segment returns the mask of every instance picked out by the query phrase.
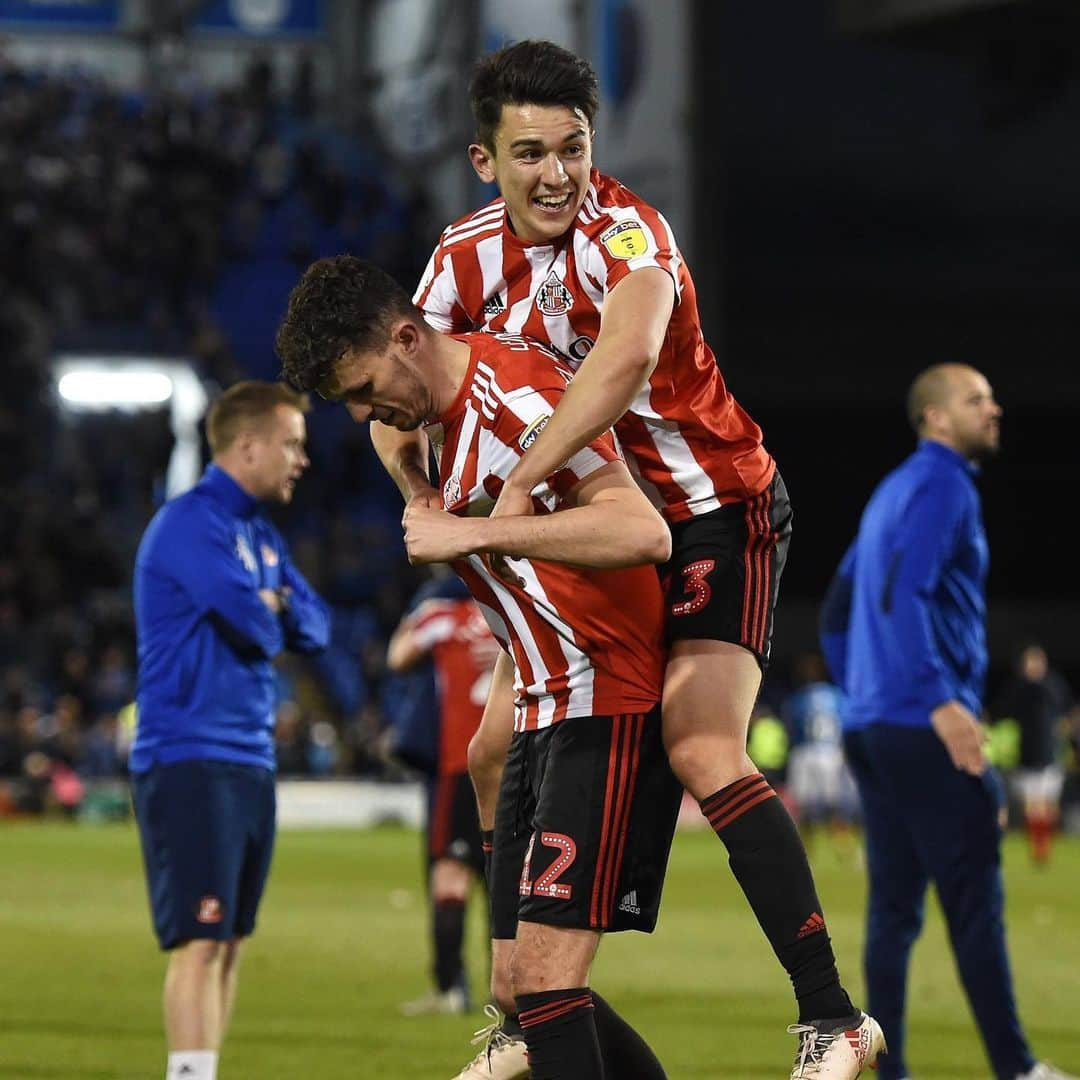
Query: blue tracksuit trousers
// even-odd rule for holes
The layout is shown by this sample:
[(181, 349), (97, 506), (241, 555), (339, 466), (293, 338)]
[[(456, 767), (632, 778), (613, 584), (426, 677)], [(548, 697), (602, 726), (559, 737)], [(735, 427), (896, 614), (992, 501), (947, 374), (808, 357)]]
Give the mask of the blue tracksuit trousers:
[(956, 770), (934, 730), (882, 723), (844, 732), (845, 753), (857, 783), (864, 810), (870, 890), (864, 959), (869, 1011), (881, 1023), (890, 1050), (878, 1063), (880, 1080), (897, 1080), (908, 1075), (905, 1059), (905, 1001), (910, 952), (923, 924), (926, 887), (933, 881), (943, 910), (959, 973), (997, 1080), (1013, 1080), (1035, 1065), (1016, 1012), (1003, 920), (1004, 894), (1000, 863), (998, 811), (1005, 798), (999, 775), (991, 769), (980, 779)]

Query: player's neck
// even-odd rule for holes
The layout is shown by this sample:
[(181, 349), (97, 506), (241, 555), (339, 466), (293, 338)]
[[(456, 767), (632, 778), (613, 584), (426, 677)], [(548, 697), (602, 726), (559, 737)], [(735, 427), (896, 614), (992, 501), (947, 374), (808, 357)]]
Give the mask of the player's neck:
[(433, 334), (431, 338), (434, 362), (432, 366), (433, 384), (433, 402), (439, 415), (443, 415), (451, 408), (458, 396), (466, 378), (471, 361), (471, 349), (467, 344), (447, 335)]

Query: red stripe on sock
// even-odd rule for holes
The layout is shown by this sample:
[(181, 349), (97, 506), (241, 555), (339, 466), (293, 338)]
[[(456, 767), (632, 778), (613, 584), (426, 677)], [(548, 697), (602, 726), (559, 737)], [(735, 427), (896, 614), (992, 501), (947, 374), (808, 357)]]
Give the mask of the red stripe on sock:
[(748, 802), (734, 810), (726, 816), (714, 821), (709, 821), (716, 832), (729, 825), (755, 806), (769, 799), (777, 797), (775, 792), (770, 786)]
[(557, 1000), (520, 1013), (518, 1019), (522, 1028), (531, 1028), (546, 1023), (579, 1009), (592, 1009), (594, 1006), (591, 995), (582, 995), (568, 1000)]

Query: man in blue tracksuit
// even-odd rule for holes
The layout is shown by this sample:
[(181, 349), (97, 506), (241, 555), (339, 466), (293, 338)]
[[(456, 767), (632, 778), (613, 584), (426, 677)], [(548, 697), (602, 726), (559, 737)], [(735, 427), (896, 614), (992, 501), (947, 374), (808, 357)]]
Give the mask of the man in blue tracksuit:
[(215, 1080), (218, 1053), (234, 1000), (240, 940), (251, 934), (270, 864), (275, 830), (274, 743), (275, 688), (271, 660), (285, 648), (312, 654), (327, 646), (330, 622), (326, 606), (294, 567), (280, 533), (257, 512), (261, 501), (289, 502), (296, 482), (308, 464), (304, 448), (306, 399), (279, 383), (242, 382), (228, 389), (211, 408), (206, 428), (214, 459), (197, 486), (166, 504), (154, 517), (141, 540), (135, 563), (134, 594), (139, 669), (137, 729), (129, 764), (155, 930), (162, 948), (170, 951), (164, 994), (164, 1015), (169, 1054), (166, 1080)]
[(963, 364), (939, 364), (919, 374), (908, 391), (908, 416), (920, 440), (917, 450), (880, 482), (864, 510), (857, 533), (830, 586), (821, 616), (822, 648), (835, 680), (848, 693), (844, 748), (859, 788), (866, 823), (870, 892), (864, 960), (870, 1011), (880, 1020), (891, 1052), (878, 1065), (882, 1080), (906, 1077), (904, 1011), (910, 950), (922, 927), (926, 886), (933, 881), (944, 911), (959, 972), (997, 1080), (1069, 1080), (1060, 1072), (1033, 1060), (1016, 1011), (1003, 922), (1003, 885), (1000, 867), (1002, 784), (984, 756), (980, 720), (987, 662), (985, 585), (988, 549), (974, 477), (979, 462), (998, 450), (1000, 409), (983, 374)]

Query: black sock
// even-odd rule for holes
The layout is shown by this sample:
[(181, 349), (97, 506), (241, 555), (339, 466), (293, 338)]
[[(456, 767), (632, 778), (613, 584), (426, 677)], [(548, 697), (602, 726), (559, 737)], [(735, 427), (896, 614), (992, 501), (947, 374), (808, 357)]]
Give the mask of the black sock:
[(517, 1015), (505, 1014), (503, 1020), (500, 1026), (503, 1032), (510, 1038), (524, 1039), (524, 1034)]
[(798, 1001), (800, 1022), (851, 1016), (855, 1010), (840, 982), (831, 945), (802, 840), (785, 806), (759, 772), (741, 779), (701, 801), (701, 810), (729, 851), (729, 863), (773, 949), (789, 975)]
[(667, 1080), (667, 1075), (652, 1050), (638, 1032), (624, 1019), (593, 989), (594, 1019), (605, 1075), (612, 1078), (632, 1078), (636, 1080)]
[(463, 968), (462, 949), (464, 937), (465, 907), (463, 901), (454, 899), (439, 901), (434, 904), (433, 921), (435, 952), (435, 975), (438, 988), (443, 992), (462, 982)]
[(594, 1005), (588, 986), (517, 995), (518, 1015), (525, 1037), (532, 1080), (604, 1080), (605, 1075), (594, 1020)]
[(490, 886), (493, 845), (494, 829), (489, 830), (481, 830), (481, 838), (484, 867), (484, 876), (486, 885), (490, 893)]

